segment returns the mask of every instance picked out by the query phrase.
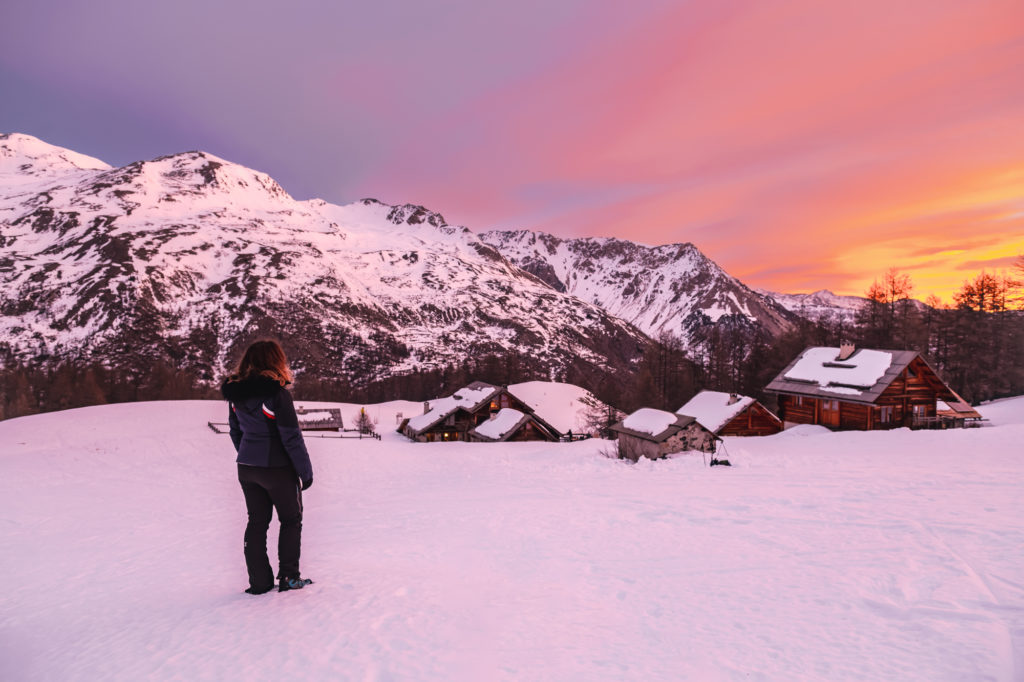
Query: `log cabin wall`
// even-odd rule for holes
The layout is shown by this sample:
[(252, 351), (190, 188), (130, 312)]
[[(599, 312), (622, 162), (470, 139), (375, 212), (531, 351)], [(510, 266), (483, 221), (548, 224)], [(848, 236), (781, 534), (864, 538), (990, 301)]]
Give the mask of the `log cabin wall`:
[(719, 435), (738, 436), (759, 436), (775, 434), (782, 430), (782, 424), (769, 413), (767, 409), (760, 404), (755, 402), (717, 431)]
[(787, 395), (784, 394), (779, 396), (779, 404), (780, 418), (785, 422), (791, 422), (801, 424), (813, 424), (817, 423), (816, 399), (807, 397)]
[(421, 442), (454, 441), (467, 441), (467, 432), (476, 425), (476, 415), (460, 408), (454, 413), (443, 419), (440, 423), (421, 433), (416, 439)]
[(910, 364), (877, 399), (875, 404), (880, 407), (891, 407), (893, 411), (892, 423), (879, 424), (876, 428), (890, 428), (911, 425), (915, 413), (924, 417), (934, 417), (936, 413), (936, 401), (944, 391), (945, 386), (941, 381), (920, 358), (916, 358)]
[(552, 442), (557, 441), (557, 436), (548, 432), (544, 427), (531, 418), (526, 421), (513, 435), (507, 439), (510, 441), (547, 441)]
[(871, 428), (871, 420), (872, 406), (864, 404), (845, 402), (840, 401), (840, 421), (839, 428), (846, 430), (867, 430)]

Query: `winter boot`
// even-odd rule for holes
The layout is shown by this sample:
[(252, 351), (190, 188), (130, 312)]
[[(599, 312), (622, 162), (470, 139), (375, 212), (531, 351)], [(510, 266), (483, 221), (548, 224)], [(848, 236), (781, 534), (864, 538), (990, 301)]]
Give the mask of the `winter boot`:
[(246, 593), (254, 595), (258, 595), (266, 593), (274, 589), (272, 584), (265, 587), (250, 587), (245, 590), (245, 594)]
[(313, 583), (312, 579), (302, 578), (295, 576), (297, 577), (285, 578), (280, 578), (279, 591), (281, 592), (285, 591), (301, 589), (306, 586)]

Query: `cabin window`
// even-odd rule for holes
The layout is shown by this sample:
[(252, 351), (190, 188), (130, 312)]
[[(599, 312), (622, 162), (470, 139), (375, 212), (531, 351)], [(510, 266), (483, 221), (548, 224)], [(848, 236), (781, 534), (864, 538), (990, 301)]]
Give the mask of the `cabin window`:
[(499, 409), (498, 401), (492, 399), (491, 403), (490, 404), (490, 410), (495, 411)]
[(882, 423), (888, 423), (892, 422), (893, 418), (893, 406), (881, 406), (880, 409), (880, 417), (879, 421)]
[(908, 379), (912, 379), (917, 378), (917, 374), (916, 373), (912, 367), (908, 366), (906, 371), (907, 373), (907, 377)]
[(923, 404), (915, 404), (911, 406), (914, 417), (923, 417), (927, 416), (928, 412), (928, 406)]
[(803, 404), (803, 400), (802, 396), (797, 396), (793, 397), (793, 402), (794, 406), (802, 406)]

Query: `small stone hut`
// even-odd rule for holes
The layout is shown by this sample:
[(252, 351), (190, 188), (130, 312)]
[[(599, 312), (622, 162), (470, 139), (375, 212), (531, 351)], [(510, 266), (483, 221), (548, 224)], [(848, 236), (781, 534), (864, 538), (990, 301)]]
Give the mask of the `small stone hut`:
[(610, 428), (618, 434), (619, 456), (637, 462), (641, 456), (653, 459), (662, 458), (670, 454), (687, 451), (696, 451), (714, 453), (718, 437), (702, 425), (693, 417), (650, 408), (641, 408)]

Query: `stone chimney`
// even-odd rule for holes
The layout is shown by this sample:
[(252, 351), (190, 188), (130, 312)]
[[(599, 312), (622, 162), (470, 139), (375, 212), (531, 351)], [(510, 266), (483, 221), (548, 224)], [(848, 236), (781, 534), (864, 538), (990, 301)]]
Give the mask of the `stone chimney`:
[(430, 411), (430, 402), (426, 400), (423, 404), (424, 410), (423, 414), (425, 414)]
[(848, 341), (843, 341), (840, 346), (840, 351), (835, 361), (845, 361), (855, 352), (855, 345)]
[(739, 401), (739, 397), (738, 394), (734, 393), (730, 393), (727, 405), (731, 405), (734, 404)]

